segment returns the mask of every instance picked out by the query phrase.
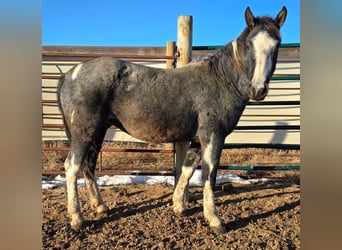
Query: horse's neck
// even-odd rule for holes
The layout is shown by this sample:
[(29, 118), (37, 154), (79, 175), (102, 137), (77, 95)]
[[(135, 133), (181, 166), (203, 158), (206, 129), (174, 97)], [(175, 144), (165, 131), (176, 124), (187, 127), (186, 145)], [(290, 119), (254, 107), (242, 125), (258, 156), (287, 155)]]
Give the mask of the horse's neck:
[(227, 43), (224, 47), (219, 49), (213, 56), (212, 62), (217, 69), (218, 73), (225, 81), (230, 82), (237, 82), (241, 73), (244, 74), (244, 72), (241, 72), (239, 65), (237, 65), (236, 61), (234, 58), (234, 53), (233, 42)]
[(237, 60), (242, 60), (242, 58), (235, 58), (238, 56), (236, 51), (234, 51), (237, 47), (233, 48), (237, 45), (236, 39), (226, 45), (222, 48), (214, 55), (212, 60), (213, 64), (217, 64), (214, 66), (217, 70), (217, 74), (221, 80), (225, 82), (229, 88), (232, 88), (241, 97), (245, 98), (246, 94), (246, 84), (248, 80), (246, 73), (243, 66), (243, 62), (238, 63)]

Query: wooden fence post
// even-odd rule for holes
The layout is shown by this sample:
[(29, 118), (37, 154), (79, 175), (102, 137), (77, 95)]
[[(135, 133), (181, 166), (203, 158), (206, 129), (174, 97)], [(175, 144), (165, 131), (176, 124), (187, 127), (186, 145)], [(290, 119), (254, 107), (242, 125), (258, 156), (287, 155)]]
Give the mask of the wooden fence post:
[[(166, 56), (174, 56), (176, 51), (174, 50), (176, 50), (176, 46), (174, 41), (168, 41), (166, 47)], [(174, 59), (167, 59), (166, 64), (166, 68), (170, 69), (173, 68), (173, 63)]]
[[(193, 20), (192, 16), (188, 15), (178, 16), (177, 39), (177, 52), (179, 53), (179, 57), (177, 63), (177, 67), (181, 67), (184, 66), (189, 63), (192, 59), (192, 38)], [(176, 187), (179, 178), (181, 173), (181, 169), (177, 168), (176, 165), (181, 164), (178, 159), (182, 159), (182, 156), (179, 151), (178, 153), (174, 144), (174, 149), (176, 152), (174, 156), (175, 179), (175, 183), (174, 187)], [(185, 193), (186, 200), (188, 200), (188, 190), (186, 190)]]
[[(176, 50), (176, 45), (175, 41), (167, 41), (166, 48), (166, 56), (175, 56)], [(174, 59), (167, 59), (166, 62), (166, 68), (168, 69), (172, 69), (173, 67)], [(171, 150), (175, 151), (174, 147), (174, 143), (166, 143), (165, 146), (166, 146), (165, 149)], [(173, 160), (175, 163), (175, 154), (173, 154)]]
[(189, 63), (192, 59), (192, 36), (193, 20), (192, 16), (188, 15), (183, 15), (178, 17), (178, 21), (177, 40), (177, 50), (179, 54), (179, 59), (177, 65), (181, 67)]

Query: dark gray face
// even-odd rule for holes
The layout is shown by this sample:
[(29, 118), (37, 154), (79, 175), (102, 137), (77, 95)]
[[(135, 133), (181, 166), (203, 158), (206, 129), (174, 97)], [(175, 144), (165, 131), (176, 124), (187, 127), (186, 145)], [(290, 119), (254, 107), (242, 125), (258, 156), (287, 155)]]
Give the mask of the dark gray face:
[(277, 60), (278, 49), (280, 44), (280, 41), (274, 37), (273, 37), (265, 30), (261, 30), (254, 35), (247, 39), (247, 58), (249, 58), (247, 62), (247, 75), (250, 81), (250, 85), (248, 87), (248, 93), (250, 98), (257, 101), (263, 100), (266, 96), (268, 92), (269, 86), (269, 82), (274, 71)]

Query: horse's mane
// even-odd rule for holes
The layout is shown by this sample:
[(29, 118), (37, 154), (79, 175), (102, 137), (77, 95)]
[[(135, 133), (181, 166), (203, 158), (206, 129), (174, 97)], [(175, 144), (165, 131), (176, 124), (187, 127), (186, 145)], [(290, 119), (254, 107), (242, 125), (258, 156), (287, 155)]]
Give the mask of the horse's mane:
[(234, 62), (237, 67), (239, 71), (243, 71), (245, 67), (245, 66), (241, 58), (238, 48), (237, 42), (238, 41), (234, 40), (230, 43), (232, 44), (233, 52), (233, 56)]
[(226, 62), (230, 60), (236, 67), (241, 72), (244, 68), (244, 64), (237, 46), (237, 41), (233, 40), (222, 47), (216, 50), (212, 53), (209, 53), (207, 56), (196, 59), (191, 62), (201, 62), (199, 61), (205, 62), (217, 67), (220, 60)]

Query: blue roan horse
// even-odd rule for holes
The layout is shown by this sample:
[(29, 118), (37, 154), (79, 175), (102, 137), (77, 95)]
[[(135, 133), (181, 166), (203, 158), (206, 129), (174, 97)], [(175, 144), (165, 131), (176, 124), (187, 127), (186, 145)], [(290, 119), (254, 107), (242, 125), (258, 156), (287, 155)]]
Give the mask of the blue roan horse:
[[(214, 202), (213, 184), (215, 180), (216, 172), (225, 138), (235, 127), (247, 103), (251, 99), (259, 101), (264, 99), (268, 92), (269, 82), (275, 68), (281, 39), (279, 30), (286, 18), (287, 12), (285, 6), (274, 19), (268, 16), (254, 17), (248, 6), (245, 12), (245, 18), (247, 25), (238, 38), (230, 42), (210, 56), (177, 69), (158, 69), (135, 64), (121, 60), (103, 57), (79, 64), (60, 78), (58, 89), (58, 98), (70, 144), (70, 151), (65, 162), (68, 198), (68, 211), (71, 216), (71, 228), (80, 228), (83, 219), (81, 214), (76, 182), (78, 172), (81, 168), (84, 174), (90, 198), (90, 204), (99, 214), (108, 210), (102, 199), (95, 178), (95, 168), (97, 159), (107, 128), (114, 125), (136, 138), (146, 141), (159, 143), (166, 142), (175, 142), (177, 155), (176, 172), (180, 173), (173, 197), (173, 209), (176, 214), (183, 214), (185, 210), (184, 195), (188, 182), (200, 160), (202, 159), (203, 193), (203, 204), (204, 216), (213, 230), (218, 233), (225, 231), (225, 227), (217, 213)], [(195, 137), (199, 138), (201, 150), (190, 148), (189, 144)]]

